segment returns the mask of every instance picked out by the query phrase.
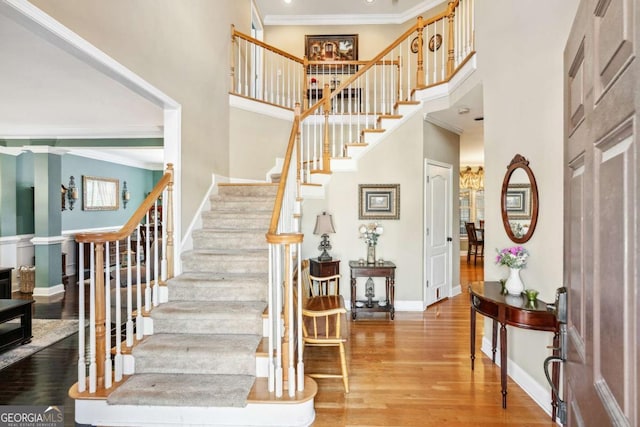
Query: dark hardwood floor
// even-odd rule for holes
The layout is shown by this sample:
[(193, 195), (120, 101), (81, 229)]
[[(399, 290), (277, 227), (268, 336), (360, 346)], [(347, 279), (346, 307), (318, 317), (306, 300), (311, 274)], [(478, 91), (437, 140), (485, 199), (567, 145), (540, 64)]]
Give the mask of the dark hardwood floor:
[[(461, 274), (462, 294), (434, 305), (422, 313), (397, 312), (394, 322), (384, 318), (349, 322), (350, 334), (348, 353), (351, 393), (345, 395), (340, 379), (318, 379), (319, 391), (316, 397), (316, 420), (313, 426), (353, 426), (357, 425), (380, 426), (495, 426), (556, 425), (516, 384), (509, 380), (509, 403), (506, 411), (501, 408), (499, 369), (485, 355), (477, 354), (475, 373), (471, 372), (469, 364), (469, 329), (467, 283), (484, 279), (482, 263), (467, 265), (466, 258), (461, 258)], [(67, 395), (68, 388), (77, 380), (77, 333), (0, 371), (0, 405), (65, 405), (65, 425), (74, 426), (74, 403)], [(56, 301), (37, 301), (34, 305), (34, 318), (78, 318), (76, 287), (68, 285), (64, 298)], [(305, 353), (306, 363), (311, 367), (320, 363), (330, 368), (337, 361), (330, 353)], [(14, 294), (14, 298), (30, 298), (21, 294)], [(479, 325), (478, 339), (483, 335)]]
[[(77, 363), (78, 355), (76, 333), (48, 347), (1, 370), (0, 371), (0, 405), (51, 405), (64, 406), (65, 425), (74, 426), (74, 401), (68, 397), (68, 388), (77, 381)], [(70, 283), (77, 283), (77, 279), (69, 278), (65, 294), (61, 297), (55, 297), (50, 299), (37, 297), (32, 307), (32, 318), (49, 319), (78, 319), (78, 303), (77, 286), (71, 286)], [(13, 299), (34, 299), (31, 295), (15, 292), (11, 295)]]

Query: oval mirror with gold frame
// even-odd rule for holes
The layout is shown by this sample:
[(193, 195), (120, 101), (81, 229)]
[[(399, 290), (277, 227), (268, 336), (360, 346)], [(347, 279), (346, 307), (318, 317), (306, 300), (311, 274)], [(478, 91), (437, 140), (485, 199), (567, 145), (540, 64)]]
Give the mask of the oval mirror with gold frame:
[(504, 228), (509, 238), (515, 243), (525, 243), (532, 237), (537, 223), (538, 213), (538, 191), (536, 181), (533, 173), (529, 166), (529, 161), (519, 154), (516, 154), (508, 166), (503, 182), (501, 196), (501, 211)]

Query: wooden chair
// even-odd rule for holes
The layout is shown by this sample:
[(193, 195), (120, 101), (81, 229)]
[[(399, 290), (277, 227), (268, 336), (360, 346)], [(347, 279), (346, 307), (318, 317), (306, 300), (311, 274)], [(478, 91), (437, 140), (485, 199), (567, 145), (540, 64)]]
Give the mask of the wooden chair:
[(346, 329), (346, 311), (342, 297), (338, 295), (311, 297), (302, 312), (303, 318), (303, 339), (305, 347), (337, 347), (339, 353), (341, 370), (341, 374), (323, 373), (316, 373), (304, 372), (309, 376), (315, 378), (342, 378), (344, 386), (345, 392), (349, 393), (348, 373), (346, 361), (345, 344), (348, 337)]
[(476, 265), (478, 254), (482, 259), (484, 255), (484, 239), (479, 239), (475, 228), (475, 224), (467, 222), (465, 225), (467, 233), (468, 239), (467, 264), (469, 264), (471, 255), (474, 255), (474, 265)]
[(310, 296), (315, 297), (315, 296), (336, 295), (340, 295), (340, 277), (342, 277), (338, 274), (324, 277), (317, 277), (309, 274), (310, 284)]
[[(343, 297), (338, 294), (334, 295), (313, 296), (309, 298), (303, 298), (303, 347), (337, 347), (340, 360), (341, 373), (337, 374), (322, 372), (304, 372), (314, 378), (342, 378), (345, 392), (349, 393), (348, 374), (346, 361), (345, 344), (348, 338), (346, 315)], [(313, 287), (309, 270), (309, 260), (302, 260), (302, 276), (303, 286), (311, 292)], [(340, 289), (337, 281), (335, 289)]]

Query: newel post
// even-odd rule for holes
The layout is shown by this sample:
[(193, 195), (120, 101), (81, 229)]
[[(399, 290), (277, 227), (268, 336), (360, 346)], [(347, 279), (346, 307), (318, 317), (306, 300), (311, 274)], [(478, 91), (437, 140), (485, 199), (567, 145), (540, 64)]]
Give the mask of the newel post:
[(422, 16), (418, 16), (417, 31), (418, 42), (417, 44), (418, 48), (417, 57), (417, 66), (416, 87), (420, 88), (425, 86), (425, 80), (424, 67), (423, 63), (424, 61), (422, 45), (423, 47), (423, 34), (424, 24)]
[(174, 206), (173, 198), (174, 176), (173, 163), (168, 163), (165, 172), (171, 175), (171, 178), (167, 186), (167, 198), (165, 212), (166, 214), (164, 219), (166, 226), (166, 235), (167, 241), (166, 245), (167, 271), (167, 275), (166, 279), (174, 278), (174, 225), (173, 210)]
[(455, 47), (454, 43), (455, 41), (454, 36), (455, 30), (454, 26), (455, 8), (455, 0), (450, 0), (448, 4), (448, 13), (447, 17), (448, 21), (448, 47), (447, 70), (447, 79), (453, 74), (455, 61), (454, 59)]
[(323, 99), (324, 105), (323, 105), (325, 121), (324, 124), (323, 152), (323, 166), (322, 170), (327, 173), (331, 170), (330, 166), (329, 131), (329, 115), (331, 108), (331, 101), (330, 96), (331, 92), (328, 83), (325, 83), (323, 90)]
[(105, 321), (105, 280), (104, 273), (105, 269), (104, 262), (104, 242), (96, 242), (94, 246), (94, 263), (95, 299), (93, 302), (95, 305), (95, 355), (96, 366), (97, 386), (99, 390), (105, 387), (104, 375), (105, 371), (105, 336), (106, 332)]

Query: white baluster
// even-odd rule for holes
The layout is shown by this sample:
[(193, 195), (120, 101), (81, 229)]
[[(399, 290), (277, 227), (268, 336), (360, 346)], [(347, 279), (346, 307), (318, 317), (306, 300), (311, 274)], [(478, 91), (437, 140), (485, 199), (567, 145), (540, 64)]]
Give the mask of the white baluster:
[(112, 382), (112, 364), (110, 355), (111, 343), (111, 314), (110, 281), (110, 252), (109, 247), (110, 243), (107, 241), (104, 247), (105, 254), (104, 258), (105, 262), (104, 275), (104, 288), (105, 296), (104, 300), (105, 304), (104, 310), (105, 314), (105, 334), (104, 339), (105, 351), (104, 358), (105, 356), (104, 365), (104, 387), (107, 389), (111, 388)]
[(89, 351), (89, 389), (90, 393), (95, 393), (97, 388), (97, 376), (96, 353), (96, 342), (95, 295), (95, 254), (94, 243), (90, 243), (90, 248), (90, 312), (89, 329), (90, 334)]
[[(126, 336), (126, 344), (130, 349), (133, 345), (134, 335), (134, 324), (132, 316), (133, 308), (132, 283), (132, 266), (131, 251), (127, 250), (126, 254), (127, 258), (127, 313)], [(136, 254), (138, 251), (138, 245), (140, 237), (138, 228), (136, 230), (137, 234), (136, 247)], [(131, 248), (131, 235), (127, 237), (127, 248)]]
[(136, 297), (137, 301), (136, 308), (137, 306), (136, 315), (136, 337), (139, 341), (143, 336), (143, 327), (142, 304), (142, 296), (141, 273), (141, 253), (142, 247), (140, 244), (140, 224), (138, 224), (137, 229), (137, 235), (138, 237), (136, 255)]
[(78, 248), (78, 261), (79, 265), (78, 276), (78, 285), (77, 289), (78, 295), (78, 319), (79, 323), (78, 340), (78, 362), (77, 366), (78, 370), (78, 382), (77, 384), (78, 392), (83, 393), (86, 389), (86, 372), (85, 349), (85, 307), (84, 264), (84, 243), (79, 243)]
[(116, 259), (115, 278), (115, 318), (116, 329), (115, 333), (116, 347), (116, 353), (114, 359), (114, 367), (115, 381), (117, 382), (122, 380), (123, 368), (123, 363), (121, 349), (121, 343), (122, 339), (121, 334), (121, 326), (122, 322), (121, 315), (121, 272), (120, 249), (120, 241), (116, 241), (116, 251), (115, 255)]

